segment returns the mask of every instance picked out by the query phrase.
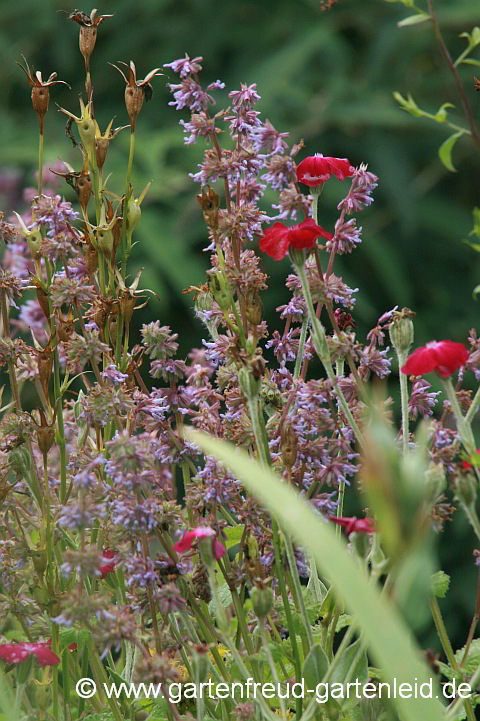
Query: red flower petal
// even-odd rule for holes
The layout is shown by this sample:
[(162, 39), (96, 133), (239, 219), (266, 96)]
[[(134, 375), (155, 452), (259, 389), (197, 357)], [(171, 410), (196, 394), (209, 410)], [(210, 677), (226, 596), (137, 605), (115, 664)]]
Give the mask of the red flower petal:
[(333, 237), (320, 226), (316, 225), (313, 219), (310, 218), (298, 224), (288, 227), (283, 224), (278, 222), (266, 231), (260, 242), (260, 250), (266, 253), (276, 260), (282, 260), (287, 254), (290, 246), (297, 249), (312, 248), (315, 244), (316, 238), (321, 236), (329, 240)]
[(9, 663), (17, 664), (23, 662), (33, 653), (41, 666), (51, 666), (56, 665), (61, 662), (57, 655), (53, 653), (49, 647), (48, 642), (37, 643), (4, 644), (0, 645), (0, 657)]
[(192, 530), (185, 533), (182, 539), (175, 544), (174, 544), (173, 548), (176, 552), (183, 553), (191, 549), (193, 543), (195, 539), (199, 538), (203, 538), (210, 537), (215, 535), (215, 531), (211, 528), (207, 526), (199, 526)]
[(425, 346), (418, 348), (411, 354), (402, 368), (401, 371), (406, 374), (419, 376), (434, 371), (443, 377), (448, 377), (457, 369), (465, 364), (468, 359), (468, 352), (463, 344), (446, 340), (441, 342), (432, 341)]
[(339, 517), (329, 516), (329, 520), (345, 528), (346, 536), (353, 532), (361, 532), (370, 534), (375, 532), (374, 519), (367, 517), (359, 520), (357, 517)]
[[(99, 568), (101, 579), (104, 579), (107, 575), (115, 570), (116, 564), (115, 559), (110, 562), (104, 563), (99, 566)], [(105, 549), (102, 554), (102, 559), (114, 559), (116, 554), (113, 549)]]
[(317, 154), (306, 158), (298, 165), (296, 172), (298, 181), (312, 187), (320, 185), (327, 181), (332, 175), (341, 180), (353, 176), (354, 170), (348, 159), (344, 158), (325, 157), (321, 154)]

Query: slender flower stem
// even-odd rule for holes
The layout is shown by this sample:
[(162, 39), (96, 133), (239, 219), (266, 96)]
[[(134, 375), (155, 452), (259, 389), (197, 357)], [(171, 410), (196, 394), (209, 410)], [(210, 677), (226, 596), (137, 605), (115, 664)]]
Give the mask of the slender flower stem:
[(308, 283), (305, 272), (304, 264), (295, 265), (302, 288), (303, 294), (306, 301), (312, 327), (313, 340), (316, 352), (323, 364), (328, 377), (333, 383), (339, 402), (340, 406), (346, 417), (355, 435), (360, 446), (365, 447), (365, 440), (353, 416), (346, 400), (338, 384), (338, 380), (335, 375), (331, 364), (329, 351), (324, 328), (322, 324), (316, 315)]
[(457, 422), (457, 427), (462, 443), (469, 454), (473, 454), (476, 450), (475, 441), (470, 425), (466, 420), (462, 413), (451, 378), (449, 377), (445, 379), (443, 384)]
[(43, 195), (43, 176), (44, 154), (44, 118), (42, 118), (40, 122), (39, 144), (38, 165), (38, 195)]
[(308, 328), (308, 317), (305, 317), (302, 323), (298, 351), (295, 364), (294, 374), (293, 378), (295, 380), (299, 378), (303, 364), (305, 345)]
[(469, 424), (471, 423), (480, 405), (480, 386), (479, 386), (468, 411), (465, 417), (465, 422)]
[[(459, 666), (457, 662), (449, 639), (438, 603), (434, 596), (430, 604), (431, 611), (437, 632), (446, 656), (450, 665), (454, 671), (460, 671)], [(466, 714), (468, 721), (475, 721), (475, 716), (470, 699), (463, 699)]]
[[(278, 524), (272, 515), (272, 536), (274, 551), (276, 575), (279, 583), (287, 624), (294, 663), (296, 677), (300, 679), (301, 671), (301, 662), (291, 610), (285, 580), (282, 555), (280, 547), (280, 540)], [(248, 407), (254, 433), (257, 449), (259, 455), (260, 463), (268, 469), (271, 465), (271, 459), (268, 444), (268, 440), (263, 417), (260, 409), (258, 396), (248, 400)], [(296, 718), (301, 719), (303, 702), (302, 698), (296, 698)]]
[(295, 589), (303, 620), (306, 632), (309, 649), (314, 645), (312, 630), (305, 603), (304, 595), (302, 591), (295, 559), (293, 545), (291, 540), (288, 534), (285, 534), (285, 545), (286, 553), (290, 568), (292, 580)]
[[(399, 376), (401, 400), (402, 427), (403, 443), (403, 454), (406, 455), (409, 449), (409, 428), (408, 405), (408, 383), (407, 374), (400, 371)], [(402, 351), (398, 350), (397, 353), (399, 368), (402, 368), (406, 362), (408, 351)]]

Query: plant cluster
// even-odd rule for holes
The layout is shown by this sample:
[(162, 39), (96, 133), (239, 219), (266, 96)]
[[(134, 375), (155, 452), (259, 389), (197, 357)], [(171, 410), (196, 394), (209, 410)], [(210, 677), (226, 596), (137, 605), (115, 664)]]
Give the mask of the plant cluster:
[[(437, 600), (447, 593), (448, 577), (436, 568), (433, 539), (458, 507), (464, 510), (480, 543), (476, 502), (480, 468), (472, 426), (480, 404), (480, 394), (461, 387), (466, 374), (480, 381), (480, 341), (472, 328), (466, 345), (448, 340), (433, 341), (409, 354), (414, 342), (413, 310), (397, 307), (384, 313), (364, 339), (357, 336), (354, 315), (356, 294), (334, 270), (337, 256), (350, 256), (363, 240), (357, 216), (372, 204), (379, 178), (363, 162), (306, 153), (259, 114), (257, 86), (244, 84), (228, 93), (229, 107), (215, 110), (225, 83), (201, 84), (202, 57), (185, 57), (155, 68), (139, 79), (134, 61), (114, 64), (123, 79), (127, 125), (100, 129), (96, 118), (92, 56), (101, 26), (110, 16), (74, 11), (68, 18), (78, 24), (86, 81), (78, 115), (61, 107), (78, 161), (43, 167), (50, 88), (59, 81), (23, 65), (39, 122), (38, 187), (29, 191), (30, 209), (0, 222), (6, 247), (0, 277), (0, 360), (8, 373), (11, 397), (6, 399), (0, 424), (0, 612), (0, 708), (5, 719), (225, 719), (396, 718), (454, 719), (463, 709), (471, 721), (479, 696), (454, 700), (446, 711), (436, 699), (331, 698), (322, 705), (310, 691), (302, 698), (287, 694), (292, 683), (345, 685), (352, 681), (428, 680), (434, 672), (478, 687), (477, 605), (464, 650), (453, 654)], [(199, 186), (197, 201), (204, 218), (209, 270), (189, 292), (206, 336), (201, 347), (179, 359), (177, 334), (159, 320), (143, 325), (140, 338), (131, 338), (132, 317), (155, 293), (141, 287), (141, 271), (132, 279), (128, 268), (148, 186), (140, 192), (133, 186), (136, 139), (155, 79), (166, 72), (176, 79), (168, 83), (187, 143), (206, 142), (203, 159), (192, 178)], [(277, 309), (284, 330), (270, 332), (263, 315), (262, 294), (269, 291), (261, 253), (293, 266), (286, 280), (289, 301)], [(168, 689), (181, 682), (247, 685), (249, 679), (281, 689), (273, 698), (175, 697)], [(80, 697), (76, 683), (89, 677), (97, 684), (142, 682), (157, 684), (163, 699), (132, 698), (127, 694)], [(433, 659), (431, 670), (413, 647), (407, 627), (416, 630), (432, 615), (448, 662)], [(108, 191), (108, 152), (118, 132), (129, 131), (129, 152), (122, 197)], [(402, 427), (395, 432), (390, 399), (374, 389), (391, 373), (392, 362), (399, 363)], [(333, 228), (322, 228), (322, 187), (339, 182), (345, 190)], [(359, 481), (369, 508), (361, 518), (345, 516), (345, 491)], [(444, 401), (423, 376), (433, 371), (443, 380)], [(64, 180), (76, 191), (78, 210), (59, 191)], [(26, 412), (22, 395), (32, 387), (36, 406)], [(267, 188), (276, 192), (278, 201), (268, 210), (264, 198)], [(414, 431), (411, 421), (425, 419)]]

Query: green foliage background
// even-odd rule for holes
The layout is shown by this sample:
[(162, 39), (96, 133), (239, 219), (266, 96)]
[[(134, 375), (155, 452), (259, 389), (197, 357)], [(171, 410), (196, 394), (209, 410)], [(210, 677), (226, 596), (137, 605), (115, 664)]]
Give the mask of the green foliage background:
[[(321, 12), (319, 0), (108, 0), (99, 3), (99, 13), (116, 13), (101, 25), (92, 64), (96, 114), (102, 130), (115, 114), (115, 126), (129, 122), (123, 104), (123, 79), (106, 63), (134, 59), (140, 76), (185, 54), (204, 56), (204, 84), (221, 78), (229, 90), (255, 82), (262, 98), (257, 107), (280, 131), (288, 131), (292, 141), (306, 140), (306, 154), (320, 153), (348, 158), (355, 165), (365, 161), (380, 179), (373, 207), (360, 216), (364, 241), (354, 254), (338, 261), (338, 270), (350, 286), (360, 288), (355, 313), (361, 340), (381, 313), (397, 305), (416, 310), (416, 346), (434, 338), (463, 341), (478, 319), (478, 304), (471, 297), (480, 275), (480, 255), (463, 243), (472, 227), (472, 207), (478, 203), (479, 156), (468, 139), (460, 139), (453, 154), (457, 174), (449, 173), (438, 160), (437, 149), (449, 134), (447, 128), (408, 116), (396, 105), (391, 92), (411, 93), (420, 107), (433, 113), (446, 101), (459, 105), (454, 86), (437, 48), (429, 23), (402, 29), (396, 23), (409, 13), (403, 5), (374, 0), (340, 0), (331, 12)], [(152, 103), (145, 105), (139, 119), (134, 184), (136, 196), (150, 179), (153, 183), (144, 205), (130, 270), (145, 266), (142, 283), (160, 296), (136, 317), (137, 341), (139, 324), (158, 318), (180, 333), (180, 354), (201, 343), (202, 329), (192, 314), (191, 297), (182, 295), (181, 290), (204, 281), (206, 233), (195, 198), (197, 188), (188, 176), (200, 161), (203, 145), (184, 146), (179, 120), (188, 116), (169, 107), (168, 78), (156, 78)], [(73, 4), (60, 0), (25, 0), (0, 4), (0, 167), (21, 168), (23, 185), (32, 184), (37, 152), (38, 127), (24, 75), (14, 63), (24, 55), (46, 78), (53, 70), (73, 88), (54, 87), (46, 125), (46, 160), (53, 163), (57, 155), (78, 167), (79, 161), (64, 133), (64, 116), (56, 113), (55, 101), (76, 114), (78, 107), (76, 96), (83, 90), (83, 61), (78, 49), (78, 26), (57, 10), (73, 11)], [(449, 529), (440, 549), (441, 561), (455, 567), (455, 581), (446, 601), (446, 625), (462, 644), (474, 609), (473, 533), (459, 516)], [(437, 0), (437, 15), (454, 59), (466, 45), (457, 35), (479, 23), (479, 0)], [(263, 300), (270, 330), (282, 327), (273, 310), (288, 297), (284, 284), (289, 264), (264, 261), (271, 285)], [(110, 190), (122, 193), (127, 154), (128, 132), (115, 139), (107, 160)], [(332, 181), (321, 196), (320, 223), (330, 230), (335, 220), (335, 206), (342, 194), (341, 184)], [(472, 104), (478, 109), (480, 94), (474, 94), (473, 67), (462, 65), (459, 70)], [(449, 117), (463, 126), (466, 122), (457, 108)], [(398, 394), (393, 378), (388, 391)], [(10, 201), (19, 210), (21, 196)], [(5, 214), (12, 209), (1, 200)], [(176, 82), (174, 74), (167, 69), (170, 81)]]

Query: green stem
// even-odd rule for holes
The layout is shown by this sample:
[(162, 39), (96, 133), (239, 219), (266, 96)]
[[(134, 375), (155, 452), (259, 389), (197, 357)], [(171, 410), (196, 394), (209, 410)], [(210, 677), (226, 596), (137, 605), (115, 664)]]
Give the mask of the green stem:
[(479, 386), (468, 411), (465, 417), (465, 422), (469, 424), (472, 422), (474, 416), (480, 405), (480, 386)]
[(309, 318), (305, 317), (302, 323), (301, 332), (299, 342), (299, 346), (295, 364), (294, 374), (293, 378), (295, 380), (299, 378), (303, 363), (305, 345), (308, 328), (308, 319)]
[(353, 431), (360, 446), (365, 448), (365, 440), (352, 414), (334, 373), (332, 366), (324, 327), (316, 315), (308, 283), (305, 272), (304, 263), (295, 266), (302, 288), (312, 326), (312, 335), (315, 349), (318, 356), (322, 362), (328, 377), (332, 382), (339, 401), (340, 406), (346, 417)]
[[(409, 449), (408, 443), (409, 439), (409, 428), (408, 405), (408, 381), (407, 374), (400, 371), (399, 376), (400, 385), (402, 424), (403, 444), (403, 452), (405, 457)], [(408, 351), (397, 351), (397, 353), (399, 368), (403, 367), (406, 361), (408, 355)]]
[[(439, 638), (448, 661), (453, 670), (458, 672), (460, 670), (453, 651), (444, 623), (438, 603), (435, 597), (433, 597), (430, 603), (431, 612)], [(468, 721), (475, 721), (475, 717), (470, 699), (464, 699), (463, 701)]]
[[(259, 624), (261, 637), (263, 645), (263, 649), (267, 658), (267, 662), (271, 672), (273, 681), (278, 689), (280, 684), (280, 683), (275, 662), (274, 661), (270, 649), (270, 638), (265, 625), (265, 619), (260, 619)], [(287, 721), (287, 714), (284, 700), (281, 696), (279, 699), (281, 714), (282, 718)]]
[(467, 451), (470, 455), (476, 452), (475, 440), (469, 423), (463, 415), (456, 394), (451, 378), (449, 377), (444, 380), (443, 384), (457, 422), (457, 427), (462, 443)]
[(293, 583), (296, 593), (306, 632), (309, 649), (314, 645), (313, 636), (304, 598), (298, 574), (298, 571), (294, 554), (293, 545), (289, 535), (285, 534), (285, 546)]
[(43, 118), (41, 122), (39, 138), (39, 144), (38, 165), (39, 163), (38, 172), (38, 195), (43, 195), (43, 176), (44, 154), (44, 145)]
[[(60, 718), (59, 715), (59, 684), (58, 665), (52, 667), (52, 692), (53, 696), (52, 701), (53, 708), (52, 709), (54, 717), (56, 721)], [(52, 621), (52, 652), (59, 655), (59, 626)], [(68, 647), (63, 653), (68, 654)], [(65, 694), (65, 687), (64, 689), (64, 696)]]
[(16, 690), (15, 701), (12, 714), (12, 718), (17, 719), (21, 718), (21, 707), (24, 694), (28, 681), (23, 683), (17, 683)]

